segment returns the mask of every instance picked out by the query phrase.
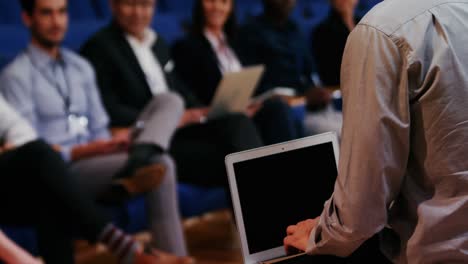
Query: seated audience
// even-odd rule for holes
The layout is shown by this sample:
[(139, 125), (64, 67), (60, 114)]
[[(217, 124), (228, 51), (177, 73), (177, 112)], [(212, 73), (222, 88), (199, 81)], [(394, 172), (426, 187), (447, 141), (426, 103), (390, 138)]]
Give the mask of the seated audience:
[(131, 195), (145, 193), (148, 206), (149, 225), (155, 247), (183, 256), (187, 254), (177, 199), (175, 174), (173, 162), (165, 152), (183, 110), (182, 100), (174, 94), (162, 94), (154, 99), (135, 121), (136, 125), (134, 129), (112, 137), (108, 128), (108, 116), (104, 109), (95, 81), (94, 71), (89, 63), (73, 52), (60, 46), (67, 28), (67, 0), (22, 0), (22, 16), (25, 24), (31, 32), (31, 44), (5, 68), (0, 77), (0, 90), (5, 97), (48, 143), (56, 145), (66, 160), (70, 162), (71, 170), (78, 175), (76, 182), (88, 193), (106, 202), (123, 201)]
[(305, 122), (305, 128), (308, 134), (313, 134), (331, 131), (341, 134), (341, 113), (333, 109), (331, 102), (331, 90), (315, 87), (312, 78), (312, 59), (306, 42), (298, 26), (289, 16), (295, 5), (295, 0), (263, 0), (264, 14), (254, 19), (242, 27), (239, 38), (240, 51), (246, 65), (266, 64), (266, 72), (257, 92), (261, 93), (279, 87), (293, 88), (298, 96), (305, 96), (308, 110)]
[(320, 80), (324, 86), (340, 86), (340, 70), (343, 53), (348, 36), (360, 19), (355, 16), (355, 10), (358, 0), (330, 0), (331, 6), (332, 7), (328, 16), (312, 33), (312, 40), (313, 53), (317, 68)]
[[(342, 66), (342, 88), (344, 96), (344, 125), (340, 153), (338, 175), (333, 193), (319, 217), (300, 222), (287, 228), (284, 242), (287, 249), (293, 251), (300, 250), (312, 254), (325, 254), (341, 256), (348, 256), (372, 235), (381, 232), (381, 250), (394, 263), (467, 263), (468, 259), (468, 143), (468, 112), (465, 107), (468, 97), (468, 53), (466, 49), (466, 35), (460, 32), (468, 32), (468, 1), (458, 1), (392, 0), (383, 2), (371, 10), (350, 34), (345, 49)], [(367, 258), (367, 263), (381, 263)]]
[(179, 128), (174, 135), (169, 151), (174, 156), (177, 166), (179, 181), (208, 186), (227, 186), (227, 178), (224, 162), (225, 156), (230, 153), (261, 146), (262, 142), (257, 133), (255, 126), (248, 117), (242, 114), (234, 114), (219, 118), (207, 120), (206, 115), (209, 109), (203, 106), (195, 96), (183, 85), (174, 72), (174, 64), (170, 56), (168, 48), (161, 36), (152, 30), (150, 26), (156, 4), (156, 0), (141, 0), (129, 1), (111, 0), (113, 18), (111, 23), (92, 37), (82, 48), (82, 53), (94, 66), (104, 102), (114, 126), (129, 126), (137, 120), (138, 116), (152, 98), (168, 91), (174, 91), (183, 96), (187, 109), (181, 119), (175, 117), (169, 122), (179, 122)]
[[(225, 73), (238, 71), (242, 69), (242, 59), (238, 55), (236, 41), (236, 26), (234, 10), (234, 0), (198, 0), (194, 3), (192, 32), (189, 36), (175, 44), (172, 51), (176, 67), (175, 68), (180, 77), (186, 82), (204, 105), (210, 105), (220, 81)], [(294, 139), (300, 137), (301, 133), (297, 129), (294, 119), (291, 114), (291, 110), (287, 103), (282, 100), (276, 98), (267, 100), (259, 105), (260, 109), (254, 114), (253, 119), (260, 133), (265, 144), (272, 144)]]
[[(36, 134), (32, 127), (9, 106), (0, 95), (0, 139), (4, 142), (0, 146), (0, 170), (2, 174), (2, 183), (0, 187), (0, 209), (2, 213), (0, 223), (11, 225), (32, 225), (37, 229), (39, 253), (47, 264), (61, 264), (74, 263), (72, 238), (74, 235), (81, 235), (91, 242), (99, 242), (105, 244), (110, 251), (123, 263), (189, 263), (194, 262), (189, 258), (180, 258), (155, 250), (143, 251), (144, 247), (135, 241), (128, 235), (114, 226), (98, 209), (92, 200), (77, 187), (76, 177), (70, 171), (60, 155), (42, 140), (37, 140)], [(9, 263), (40, 263), (28, 254), (14, 245), (0, 232), (0, 259)], [(81, 231), (77, 234), (71, 231), (75, 228)]]

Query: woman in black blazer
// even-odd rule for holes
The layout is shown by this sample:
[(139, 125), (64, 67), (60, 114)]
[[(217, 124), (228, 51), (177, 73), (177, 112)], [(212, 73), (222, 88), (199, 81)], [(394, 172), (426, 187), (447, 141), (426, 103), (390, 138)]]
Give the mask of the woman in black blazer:
[[(172, 55), (175, 61), (175, 68), (178, 74), (189, 86), (202, 102), (206, 105), (210, 104), (216, 89), (224, 73), (232, 71), (239, 71), (242, 67), (242, 58), (238, 55), (235, 35), (236, 27), (234, 8), (234, 0), (196, 0), (194, 6), (192, 31), (187, 37), (177, 42), (172, 49)], [(253, 118), (265, 144), (271, 144), (286, 141), (300, 137), (302, 133), (298, 127), (288, 104), (277, 98), (268, 100), (259, 105), (247, 110), (253, 112)]]

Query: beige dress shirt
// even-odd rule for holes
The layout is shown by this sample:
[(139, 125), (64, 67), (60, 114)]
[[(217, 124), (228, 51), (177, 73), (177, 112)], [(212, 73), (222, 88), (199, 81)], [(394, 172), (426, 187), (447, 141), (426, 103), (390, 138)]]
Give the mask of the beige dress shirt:
[(319, 254), (348, 255), (365, 240), (385, 227), (389, 227), (396, 236), (383, 236), (383, 251), (397, 263), (468, 263), (468, 0), (386, 0), (372, 9), (349, 36), (344, 55), (341, 72), (344, 101), (344, 123), (340, 152), (339, 173), (332, 198), (327, 201), (318, 226), (312, 232), (309, 240), (308, 253)]

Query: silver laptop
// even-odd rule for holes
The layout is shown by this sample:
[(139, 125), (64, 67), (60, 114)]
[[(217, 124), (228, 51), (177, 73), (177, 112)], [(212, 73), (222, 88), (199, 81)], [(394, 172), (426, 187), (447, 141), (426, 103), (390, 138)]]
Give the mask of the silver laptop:
[(227, 113), (240, 112), (245, 112), (250, 102), (255, 89), (264, 71), (264, 65), (257, 65), (255, 66), (246, 67), (241, 70), (242, 71), (226, 73), (218, 86), (212, 101), (210, 111), (207, 116), (209, 118), (213, 118), (221, 116)]
[(246, 264), (269, 263), (303, 263), (298, 261), (294, 262), (295, 258), (299, 259), (307, 256), (286, 256), (283, 244), (287, 226), (303, 220), (313, 218), (321, 214), (325, 201), (329, 199), (333, 191), (337, 173), (338, 155), (339, 151), (337, 136), (331, 132), (287, 142), (228, 155), (225, 160), (227, 169), (232, 199), (244, 262)]

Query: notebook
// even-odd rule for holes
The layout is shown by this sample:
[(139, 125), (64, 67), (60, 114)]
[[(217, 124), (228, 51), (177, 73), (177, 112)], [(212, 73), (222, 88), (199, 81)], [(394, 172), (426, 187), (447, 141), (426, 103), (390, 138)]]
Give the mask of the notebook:
[(243, 68), (242, 71), (226, 73), (218, 86), (211, 104), (210, 111), (207, 115), (207, 118), (215, 118), (223, 115), (227, 113), (239, 112), (244, 113), (250, 103), (252, 95), (264, 71), (264, 65), (257, 65)]
[[(334, 132), (322, 134), (228, 155), (225, 160), (234, 210), (241, 246), (244, 264), (275, 263), (286, 255), (283, 244), (287, 226), (298, 223), (303, 220), (317, 217), (321, 214), (324, 204), (332, 195), (337, 174), (338, 154), (339, 150), (337, 136)], [(301, 259), (303, 253), (292, 257), (288, 256), (287, 263), (303, 263), (294, 261), (294, 259)]]

